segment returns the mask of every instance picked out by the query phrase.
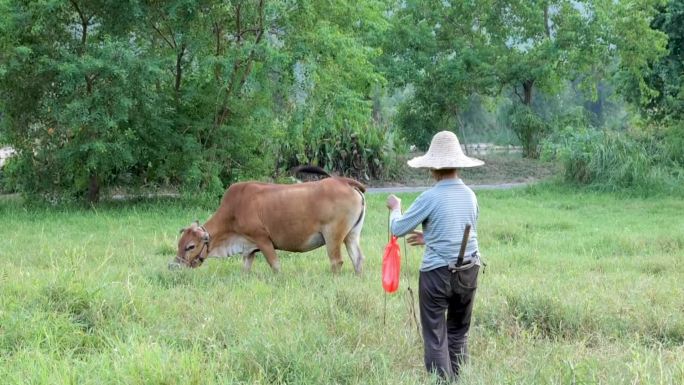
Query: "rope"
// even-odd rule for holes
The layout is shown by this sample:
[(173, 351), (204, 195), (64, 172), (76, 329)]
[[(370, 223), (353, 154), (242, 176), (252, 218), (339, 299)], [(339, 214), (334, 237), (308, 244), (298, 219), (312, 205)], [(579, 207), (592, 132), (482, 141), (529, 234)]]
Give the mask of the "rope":
[(386, 326), (386, 322), (387, 304), (387, 293), (385, 292), (384, 298), (384, 302), (383, 319), (383, 326)]
[(408, 276), (408, 260), (409, 262), (408, 253), (408, 248), (406, 244), (406, 238), (404, 237), (403, 241), (404, 249), (404, 253), (406, 261), (406, 269), (404, 269), (404, 274), (407, 284), (408, 302), (407, 306), (409, 307), (409, 312), (412, 317), (414, 323), (418, 334), (422, 338), (420, 331), (420, 326), (419, 326), (415, 309), (415, 296), (410, 284), (410, 279)]
[[(383, 326), (386, 326), (386, 322), (387, 304), (387, 292), (383, 290), (384, 294), (384, 299), (383, 320)], [(386, 223), (387, 223), (388, 238), (388, 242), (390, 241), (391, 237), (391, 232), (389, 224), (390, 213), (388, 209), (387, 219)]]

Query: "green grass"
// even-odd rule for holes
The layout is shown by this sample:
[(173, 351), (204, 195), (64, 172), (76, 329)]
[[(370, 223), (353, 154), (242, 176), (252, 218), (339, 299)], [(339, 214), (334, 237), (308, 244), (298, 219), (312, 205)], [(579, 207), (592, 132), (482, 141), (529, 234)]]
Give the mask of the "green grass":
[[(196, 218), (206, 219), (213, 210), (174, 202), (105, 205), (93, 210), (24, 208), (15, 200), (0, 200), (0, 376), (3, 384), (418, 384), (431, 382), (422, 369), (422, 344), (408, 309), (407, 283), (416, 290), (420, 250), (413, 248), (405, 255), (400, 292), (387, 298), (386, 326), (380, 275), (382, 249), (387, 239), (384, 196), (372, 195), (361, 244), (367, 257), (364, 276), (356, 277), (347, 259), (341, 275), (333, 278), (323, 249), (305, 254), (280, 253), (284, 272), (274, 276), (261, 256), (256, 260), (252, 274), (241, 273), (241, 259), (212, 260), (197, 270), (168, 271), (165, 264), (173, 257), (178, 229)], [(481, 214), (478, 234), (482, 252), (488, 264), (480, 283), (470, 340), (472, 359), (460, 384), (684, 384), (684, 261), (684, 200), (677, 198), (636, 199), (547, 188), (530, 188), (521, 190), (478, 192)], [(407, 204), (416, 195), (403, 196)]]

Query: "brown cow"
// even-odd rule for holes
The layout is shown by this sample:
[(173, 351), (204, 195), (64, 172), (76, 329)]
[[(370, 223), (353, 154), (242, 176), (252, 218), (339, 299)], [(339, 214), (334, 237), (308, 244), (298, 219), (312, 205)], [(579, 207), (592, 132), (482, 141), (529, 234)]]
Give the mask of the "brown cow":
[(355, 180), (339, 177), (331, 177), (317, 181), (287, 185), (248, 182), (235, 184), (229, 187), (223, 197), (219, 208), (204, 225), (200, 226), (198, 222), (183, 230), (178, 245), (177, 256), (170, 266), (180, 266), (199, 267), (207, 257), (227, 257), (239, 254), (243, 255), (245, 271), (250, 271), (256, 252), (261, 251), (274, 271), (280, 271), (280, 264), (275, 250), (306, 252), (325, 245), (333, 273), (338, 273), (342, 265), (341, 246), (344, 242), (356, 273), (361, 273), (364, 257), (359, 245), (361, 231), (365, 215), (364, 186)]

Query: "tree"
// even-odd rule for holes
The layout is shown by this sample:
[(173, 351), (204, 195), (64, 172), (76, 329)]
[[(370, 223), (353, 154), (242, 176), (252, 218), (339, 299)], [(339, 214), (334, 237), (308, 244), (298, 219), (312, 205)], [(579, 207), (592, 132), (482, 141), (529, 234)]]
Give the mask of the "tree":
[(386, 149), (385, 134), (372, 125), (371, 91), (384, 82), (370, 60), (379, 54), (370, 44), (384, 27), (383, 3), (375, 1), (356, 2), (319, 0), (298, 1), (236, 0), (225, 2), (202, 0), (85, 1), (81, 0), (0, 1), (0, 90), (3, 115), (0, 135), (20, 152), (9, 165), (8, 178), (19, 190), (48, 197), (69, 196), (97, 202), (102, 190), (117, 186), (139, 187), (179, 186), (186, 192), (220, 195), (225, 185), (240, 179), (267, 177), (279, 169), (310, 161), (345, 174), (377, 174), (386, 160), (382, 154)]
[(384, 86), (385, 80), (375, 67), (372, 60), (381, 52), (372, 45), (385, 30), (387, 23), (382, 15), (384, 4), (378, 1), (357, 2), (344, 0), (330, 1), (309, 0), (300, 2), (283, 13), (288, 15), (287, 24), (283, 28), (284, 53), (292, 72), (292, 90), (287, 97), (291, 115), (282, 134), (292, 139), (282, 143), (280, 165), (290, 167), (304, 163), (311, 163), (358, 177), (380, 176), (384, 165), (391, 161), (384, 155), (388, 144), (387, 133), (375, 125), (371, 117), (373, 106), (371, 100), (373, 89)]
[(644, 76), (647, 87), (657, 92), (644, 94), (639, 84), (633, 81), (629, 81), (624, 85), (623, 90), (626, 98), (640, 106), (643, 113), (648, 116), (659, 121), (666, 120), (682, 120), (684, 116), (684, 1), (678, 0), (670, 0), (664, 5), (660, 7), (651, 24), (652, 28), (667, 34), (668, 39), (667, 46), (667, 53), (658, 61), (650, 64)]
[(665, 41), (663, 34), (648, 28), (656, 2), (644, 1), (507, 0), (503, 1), (461, 2), (443, 1), (436, 3), (403, 1), (396, 6), (394, 21), (395, 34), (390, 45), (392, 54), (387, 67), (397, 63), (397, 69), (388, 71), (397, 85), (405, 84), (408, 80), (417, 88), (414, 100), (405, 107), (403, 125), (409, 136), (419, 134), (424, 142), (436, 130), (454, 127), (467, 97), (472, 93), (495, 96), (507, 90), (518, 103), (513, 109), (511, 122), (523, 145), (524, 156), (537, 157), (539, 140), (550, 123), (539, 117), (534, 102), (536, 91), (555, 95), (571, 80), (594, 96), (600, 80), (612, 77), (608, 69), (617, 68), (616, 74), (644, 85), (639, 72), (660, 54)]
[(385, 41), (385, 55), (380, 64), (395, 87), (413, 87), (415, 91), (413, 98), (401, 108), (399, 120), (405, 135), (412, 143), (424, 148), (429, 144), (430, 139), (435, 132), (446, 129), (455, 130), (461, 128), (459, 117), (466, 105), (470, 95), (474, 93), (487, 94), (492, 92), (496, 79), (492, 71), (492, 65), (496, 59), (490, 43), (488, 31), (481, 26), (488, 15), (489, 1), (467, 2), (443, 1), (438, 2), (404, 1), (395, 3), (391, 11), (392, 28)]
[(664, 37), (647, 26), (652, 17), (655, 3), (647, 1), (624, 1), (616, 2), (608, 0), (582, 1), (542, 1), (506, 1), (504, 7), (498, 7), (500, 24), (503, 28), (497, 42), (503, 57), (497, 70), (503, 84), (510, 85), (521, 106), (513, 110), (518, 118), (514, 128), (523, 143), (524, 156), (538, 157), (538, 144), (548, 123), (538, 120), (533, 103), (534, 89), (555, 95), (570, 80), (594, 99), (598, 96), (598, 86), (601, 81), (615, 75), (622, 76), (628, 74), (638, 82), (645, 64), (657, 58), (664, 43)]
[(71, 1), (15, 1), (4, 4), (1, 17), (6, 28), (1, 43), (5, 53), (0, 79), (4, 113), (3, 130), (9, 141), (18, 151), (14, 175), (24, 191), (60, 193), (66, 190), (81, 193), (91, 202), (98, 201), (101, 186), (110, 182), (120, 173), (134, 164), (138, 144), (136, 131), (144, 129), (138, 111), (156, 103), (157, 96), (148, 89), (140, 89), (135, 85), (149, 83), (157, 74), (156, 68), (138, 60), (137, 46), (124, 38), (127, 24), (124, 16), (136, 4), (116, 1)]

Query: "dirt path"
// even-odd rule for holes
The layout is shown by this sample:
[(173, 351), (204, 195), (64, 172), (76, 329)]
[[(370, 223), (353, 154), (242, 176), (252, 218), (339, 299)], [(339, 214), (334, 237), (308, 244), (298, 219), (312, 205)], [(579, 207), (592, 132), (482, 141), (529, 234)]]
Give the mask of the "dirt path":
[[(422, 192), (430, 188), (432, 186), (412, 187), (379, 187), (367, 188), (367, 193), (407, 193)], [(487, 184), (483, 184), (469, 185), (470, 188), (474, 190), (498, 190), (525, 187), (531, 184), (529, 183), (521, 182), (523, 183), (509, 183)]]

